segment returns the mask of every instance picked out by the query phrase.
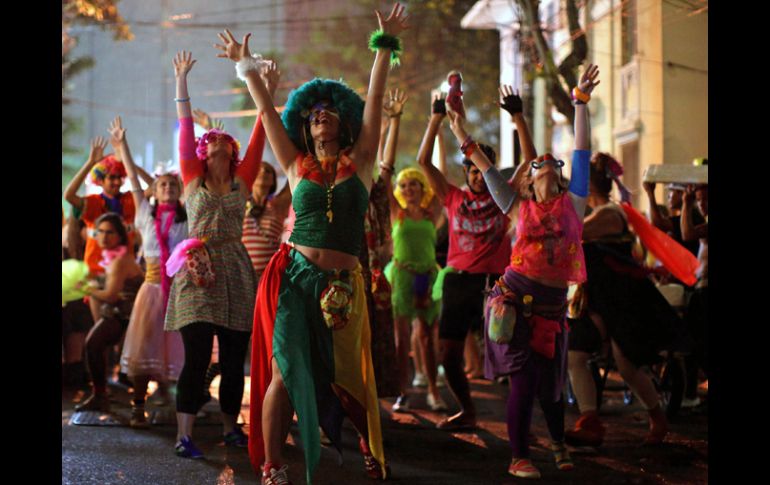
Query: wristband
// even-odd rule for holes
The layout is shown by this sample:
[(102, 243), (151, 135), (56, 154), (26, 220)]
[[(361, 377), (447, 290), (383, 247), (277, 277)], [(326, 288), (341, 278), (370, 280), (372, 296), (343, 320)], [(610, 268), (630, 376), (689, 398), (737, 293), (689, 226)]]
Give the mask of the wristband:
[(264, 60), (261, 55), (256, 53), (251, 55), (251, 57), (242, 57), (235, 65), (236, 74), (239, 79), (245, 82), (247, 81), (246, 73), (251, 72), (255, 72), (259, 73), (263, 65), (267, 64), (268, 61)]
[(469, 145), (474, 142), (474, 141), (471, 136), (472, 135), (467, 135), (467, 136), (463, 142), (460, 147), (460, 152), (465, 152)]
[(393, 167), (388, 165), (383, 162), (382, 161), (379, 165), (381, 169), (392, 173), (394, 172), (394, 168)]
[(462, 151), (463, 153), (466, 158), (469, 159), (474, 151), (478, 148), (478, 144), (476, 142), (472, 142), (463, 150)]
[(390, 66), (400, 65), (400, 61), (399, 57), (402, 52), (402, 44), (400, 39), (393, 35), (384, 33), (380, 28), (371, 33), (368, 44), (371, 51), (376, 51), (382, 48), (389, 49), (391, 50), (390, 59)]
[(576, 86), (575, 86), (572, 91), (572, 96), (573, 100), (581, 101), (583, 103), (588, 103), (590, 100), (590, 95), (583, 92)]
[(187, 98), (174, 98), (174, 101), (177, 102), (188, 102), (190, 101), (190, 97), (185, 97)]

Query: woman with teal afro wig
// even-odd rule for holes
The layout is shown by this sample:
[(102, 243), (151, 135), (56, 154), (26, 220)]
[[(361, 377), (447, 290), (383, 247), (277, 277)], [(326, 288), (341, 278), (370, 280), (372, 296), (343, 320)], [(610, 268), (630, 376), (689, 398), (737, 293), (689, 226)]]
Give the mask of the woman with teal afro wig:
[(304, 447), (307, 484), (320, 460), (320, 426), (341, 453), (342, 418), (347, 415), (356, 429), (367, 475), (373, 479), (386, 479), (389, 473), (385, 460), (371, 352), (371, 334), (361, 266), (358, 258), (364, 237), (364, 219), (367, 212), (380, 134), (383, 100), (389, 65), (396, 63), (402, 46), (397, 36), (407, 28), (403, 7), (396, 3), (387, 19), (375, 10), (380, 28), (370, 36), (369, 48), (376, 52), (365, 101), (343, 82), (316, 78), (290, 93), (283, 116), (279, 116), (267, 87), (276, 85), (280, 75), (275, 63), (249, 53), (247, 33), (240, 44), (228, 30), (220, 34), (219, 57), (234, 60), (238, 77), (245, 82), (262, 118), (270, 146), (288, 179), (296, 218), (289, 243), (282, 245), (265, 269), (258, 289), (253, 334), (249, 454), (253, 466), (262, 476), (262, 483), (289, 483), (282, 451), (294, 412)]

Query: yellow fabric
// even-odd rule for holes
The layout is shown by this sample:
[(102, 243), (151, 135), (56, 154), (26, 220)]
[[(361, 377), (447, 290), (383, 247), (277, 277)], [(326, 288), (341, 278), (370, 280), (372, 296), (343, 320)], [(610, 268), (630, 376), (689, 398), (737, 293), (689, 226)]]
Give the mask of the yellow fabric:
[[(353, 305), (349, 322), (344, 328), (333, 331), (333, 342), (335, 366), (335, 383), (344, 389), (366, 409), (370, 451), (382, 467), (385, 475), (384, 459), (379, 408), (371, 352), (371, 332), (363, 279), (360, 265), (351, 273), (351, 281), (353, 288)], [(350, 365), (353, 355), (361, 355), (360, 366)]]

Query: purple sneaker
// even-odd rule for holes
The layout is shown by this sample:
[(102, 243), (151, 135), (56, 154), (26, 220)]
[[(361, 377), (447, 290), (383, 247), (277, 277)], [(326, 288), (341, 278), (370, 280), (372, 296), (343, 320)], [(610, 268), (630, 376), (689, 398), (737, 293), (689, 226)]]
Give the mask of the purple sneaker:
[(204, 458), (203, 454), (193, 443), (190, 436), (184, 436), (179, 440), (175, 446), (175, 451), (177, 456), (185, 458), (200, 459)]

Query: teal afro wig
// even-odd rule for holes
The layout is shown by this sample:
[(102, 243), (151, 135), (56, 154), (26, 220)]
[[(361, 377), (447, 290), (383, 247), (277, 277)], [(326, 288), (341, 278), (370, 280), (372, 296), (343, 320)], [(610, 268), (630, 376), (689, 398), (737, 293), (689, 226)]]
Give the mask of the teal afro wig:
[(325, 100), (331, 102), (335, 109), (339, 112), (341, 123), (340, 127), (341, 147), (345, 148), (352, 145), (358, 137), (361, 129), (365, 101), (344, 82), (327, 79), (316, 78), (302, 85), (290, 93), (281, 117), (284, 126), (291, 140), (300, 151), (305, 152), (308, 148), (305, 143), (303, 132), (307, 126), (307, 121), (311, 108), (317, 103)]

